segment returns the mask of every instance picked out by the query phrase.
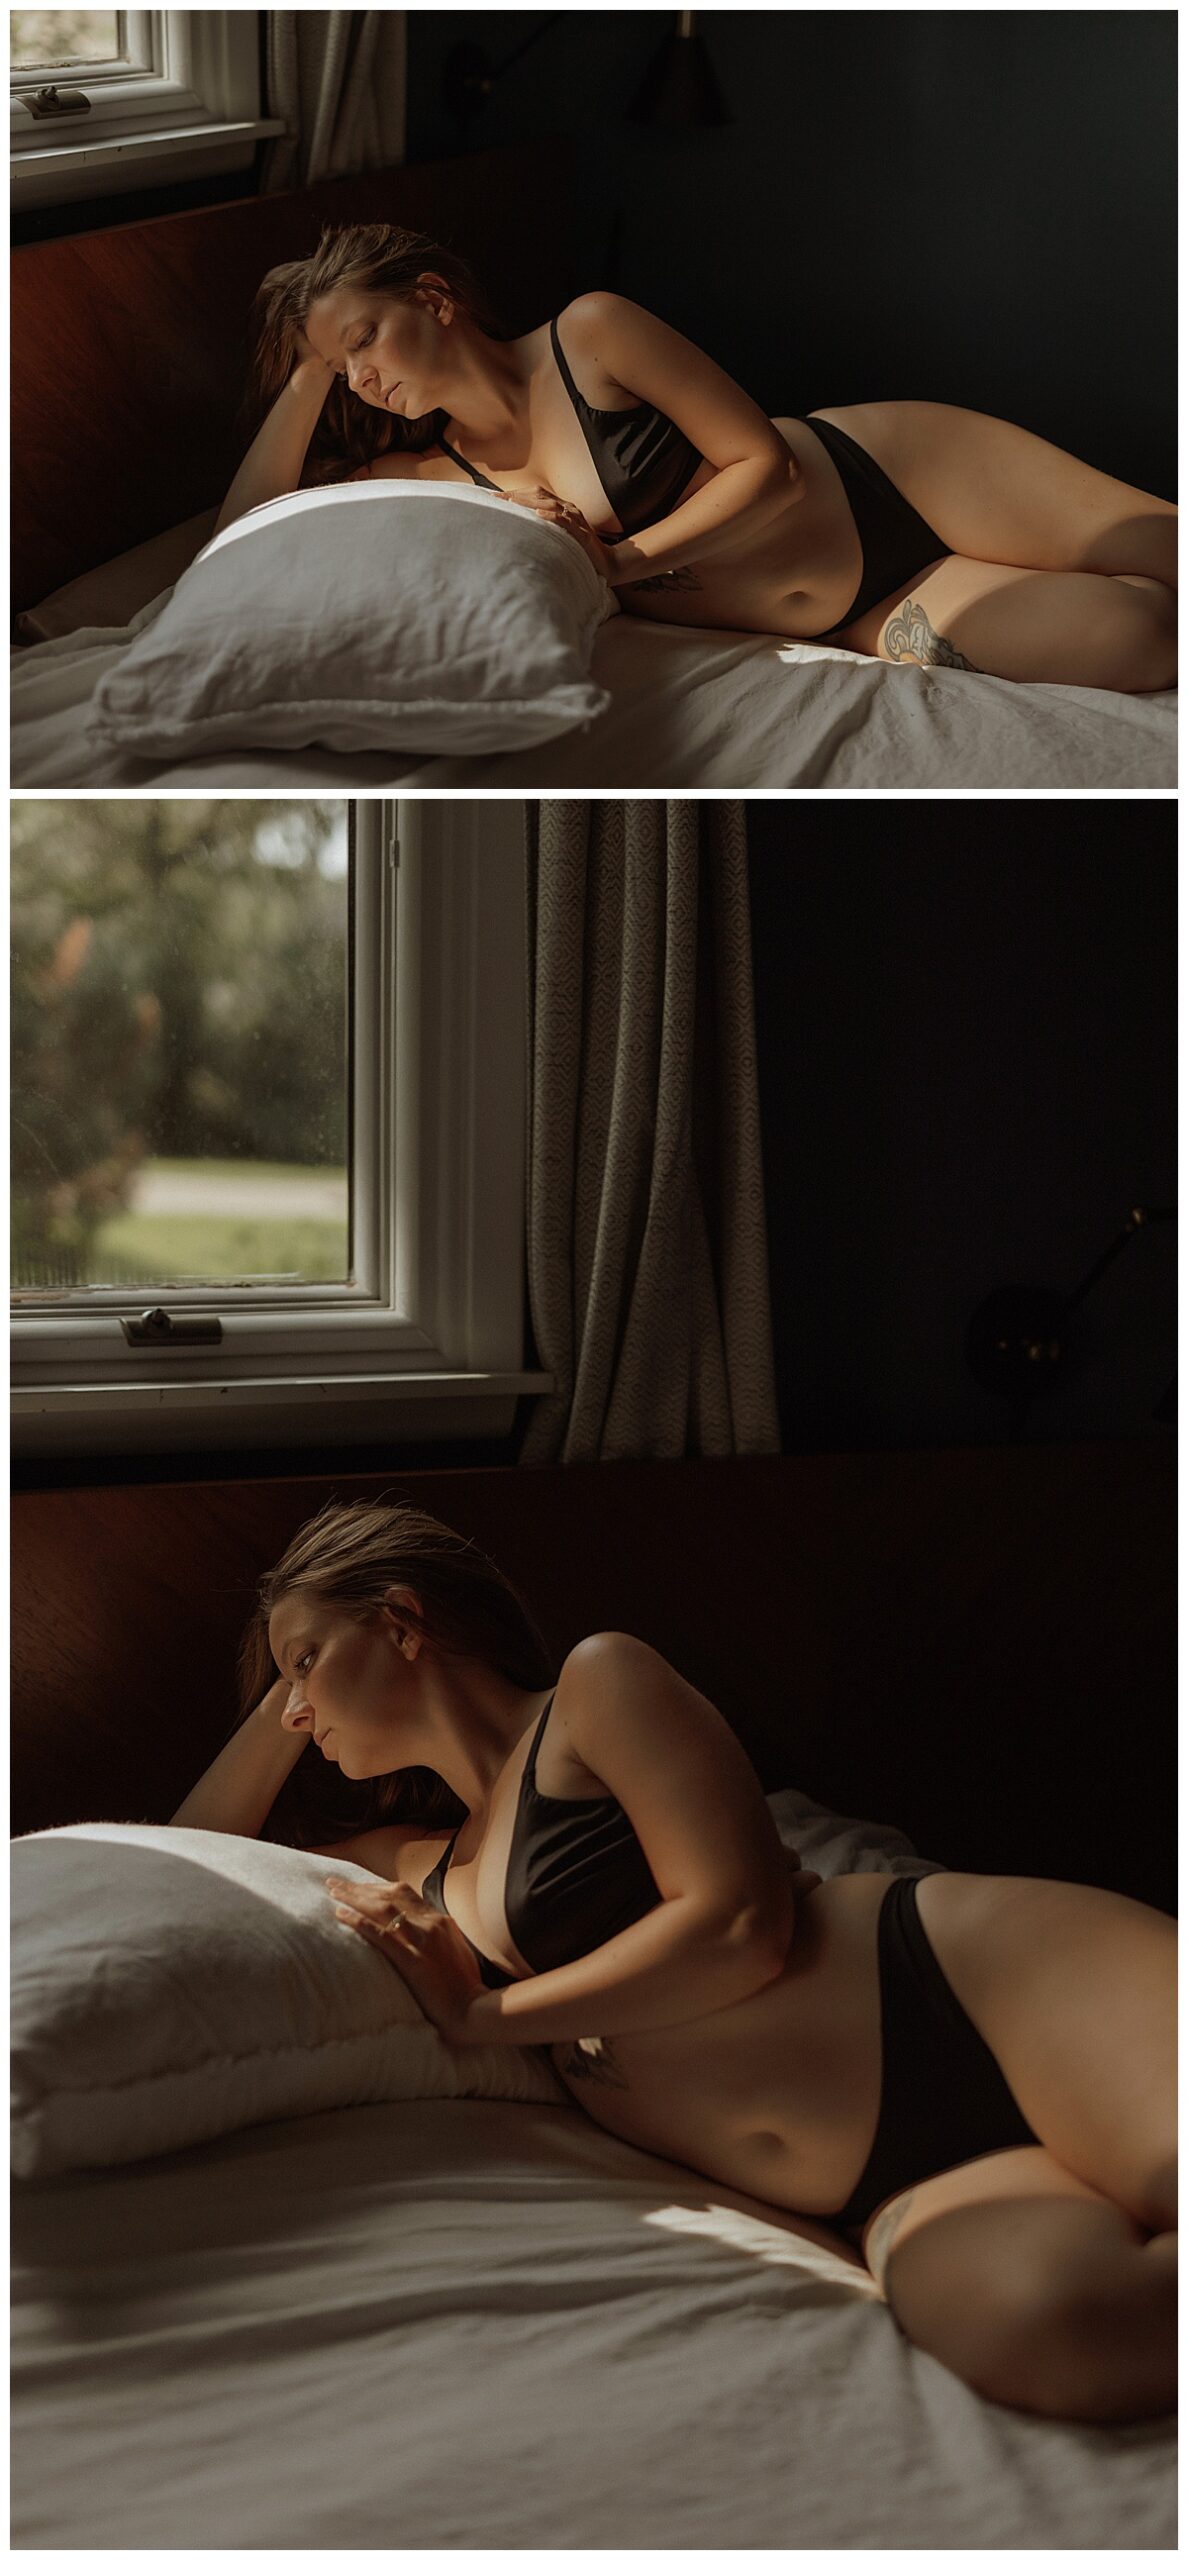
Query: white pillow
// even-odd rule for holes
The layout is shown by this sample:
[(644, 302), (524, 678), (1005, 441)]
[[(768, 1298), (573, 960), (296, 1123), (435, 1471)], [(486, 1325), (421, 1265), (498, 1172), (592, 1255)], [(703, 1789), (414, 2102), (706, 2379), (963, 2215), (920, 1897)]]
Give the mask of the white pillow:
[(587, 678), (594, 636), (617, 601), (574, 538), (529, 510), (475, 488), (394, 479), (294, 493), (253, 510), (216, 537), (181, 578), (164, 608), (140, 633), (96, 688), (87, 734), (139, 757), (173, 757), (239, 747), (296, 747), (483, 753), (531, 746), (599, 715), (610, 697)]
[(12, 1863), (13, 2173), (28, 2178), (162, 2154), (249, 2124), (370, 2101), (459, 2096), (565, 2102), (559, 2082), (542, 2054), (506, 2045), (448, 2049), (390, 1964), (336, 1920), (320, 1878), (331, 1871), (373, 1881), (366, 1869), (271, 1843), (171, 1826), (85, 1824), (26, 1836), (14, 1843)]
[[(321, 1882), (327, 1860), (275, 1844), (174, 1826), (87, 1824), (29, 1835), (14, 1843), (12, 1870), (13, 2173), (31, 2178), (161, 2154), (252, 2123), (385, 2099), (474, 2096), (565, 2103), (565, 2092), (541, 2052), (508, 2046), (446, 2047), (390, 1965), (338, 1923)], [(831, 1813), (793, 1789), (768, 1798), (780, 1835), (823, 1877), (852, 1872), (931, 1873), (901, 1833)], [(372, 1881), (369, 1870), (338, 1860), (345, 1873)]]
[(781, 1840), (797, 1850), (803, 1866), (820, 1874), (823, 1880), (850, 1873), (891, 1873), (916, 1877), (941, 1870), (936, 1863), (918, 1856), (907, 1837), (895, 1828), (833, 1813), (796, 1789), (786, 1789), (767, 1797)]

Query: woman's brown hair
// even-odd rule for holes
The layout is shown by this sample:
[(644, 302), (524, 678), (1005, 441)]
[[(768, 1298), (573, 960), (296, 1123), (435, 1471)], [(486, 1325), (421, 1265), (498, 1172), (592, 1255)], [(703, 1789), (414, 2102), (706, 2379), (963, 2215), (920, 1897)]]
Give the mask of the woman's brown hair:
[[(424, 273), (439, 275), (464, 313), (491, 337), (503, 335), (464, 259), (423, 234), (381, 222), (326, 229), (312, 255), (272, 269), (265, 277), (253, 305), (255, 340), (251, 379), (243, 423), (249, 442), (293, 371), (300, 338), (315, 300), (345, 284), (392, 297), (410, 296)], [(391, 450), (424, 451), (438, 441), (447, 421), (440, 411), (410, 421), (389, 415), (359, 400), (340, 380), (328, 392), (302, 478), (315, 483), (344, 476)]]
[[(266, 1631), (272, 1611), (286, 1596), (300, 1595), (364, 1620), (383, 1607), (395, 1585), (410, 1589), (420, 1604), (419, 1628), (440, 1652), (477, 1660), (528, 1691), (549, 1686), (552, 1668), (544, 1639), (516, 1589), (478, 1545), (409, 1503), (332, 1501), (298, 1531), (278, 1563), (263, 1576), (240, 1650), (241, 1723), (276, 1679)], [(351, 1781), (307, 1748), (275, 1803), (263, 1834), (305, 1848), (386, 1824), (409, 1823), (431, 1829), (458, 1826), (466, 1810), (434, 1771), (404, 1770), (368, 1781)]]

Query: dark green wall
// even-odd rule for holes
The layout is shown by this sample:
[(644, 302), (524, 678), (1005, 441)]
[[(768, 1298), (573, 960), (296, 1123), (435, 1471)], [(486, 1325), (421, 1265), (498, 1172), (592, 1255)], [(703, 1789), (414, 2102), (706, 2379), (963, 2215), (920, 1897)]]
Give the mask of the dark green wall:
[[(776, 1358), (785, 1450), (869, 1450), (990, 1443), (1008, 1436), (1007, 1409), (968, 1372), (963, 1348), (968, 1317), (993, 1288), (1022, 1281), (1071, 1292), (1137, 1207), (1176, 1202), (1175, 806), (1168, 802), (1027, 801), (751, 801), (748, 812), (756, 1010)], [(1176, 1365), (1175, 1226), (1158, 1224), (1133, 1237), (1083, 1306), (1064, 1384), (1033, 1408), (1029, 1440), (1078, 1441), (1154, 1436)]]
[[(698, 340), (772, 412), (884, 397), (927, 397), (1007, 415), (1123, 477), (1175, 494), (1175, 16), (1164, 11), (739, 11), (702, 13), (698, 22), (736, 121), (724, 129), (660, 134), (628, 123), (624, 111), (673, 14), (633, 10), (595, 13), (409, 12), (409, 157), (425, 158), (561, 133), (573, 136), (575, 241), (585, 281), (626, 291)], [(468, 123), (451, 114), (442, 92), (445, 61), (459, 41), (481, 41), (498, 66), (536, 29), (537, 39)]]

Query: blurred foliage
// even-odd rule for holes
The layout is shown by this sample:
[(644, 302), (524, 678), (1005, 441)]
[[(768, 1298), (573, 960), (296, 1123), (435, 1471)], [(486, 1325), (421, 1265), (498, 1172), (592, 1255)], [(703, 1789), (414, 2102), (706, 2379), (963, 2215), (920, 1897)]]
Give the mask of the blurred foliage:
[(109, 62), (120, 58), (117, 11), (11, 10), (10, 15), (10, 62), (13, 69), (53, 68), (67, 64)]
[(332, 871), (343, 834), (342, 804), (316, 801), (16, 801), (11, 804), (12, 1235), (14, 1272), (33, 1264), (55, 1272), (59, 1286), (85, 1277), (87, 1250), (98, 1226), (129, 1206), (135, 1175), (149, 1155), (341, 1166), (345, 1150), (346, 882)]

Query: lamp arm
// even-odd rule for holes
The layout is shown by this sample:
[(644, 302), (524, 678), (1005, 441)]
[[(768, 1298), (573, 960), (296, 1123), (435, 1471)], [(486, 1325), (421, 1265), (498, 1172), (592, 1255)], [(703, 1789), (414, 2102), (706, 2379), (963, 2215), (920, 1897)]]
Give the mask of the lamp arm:
[(498, 81), (567, 13), (558, 11), (549, 14), (509, 53), (493, 68), (492, 81)]
[(1178, 1214), (1175, 1209), (1164, 1207), (1143, 1208), (1139, 1207), (1129, 1213), (1125, 1226), (1106, 1248), (1079, 1285), (1065, 1300), (1065, 1313), (1070, 1313), (1091, 1292), (1110, 1265), (1137, 1231), (1151, 1222), (1173, 1222)]

